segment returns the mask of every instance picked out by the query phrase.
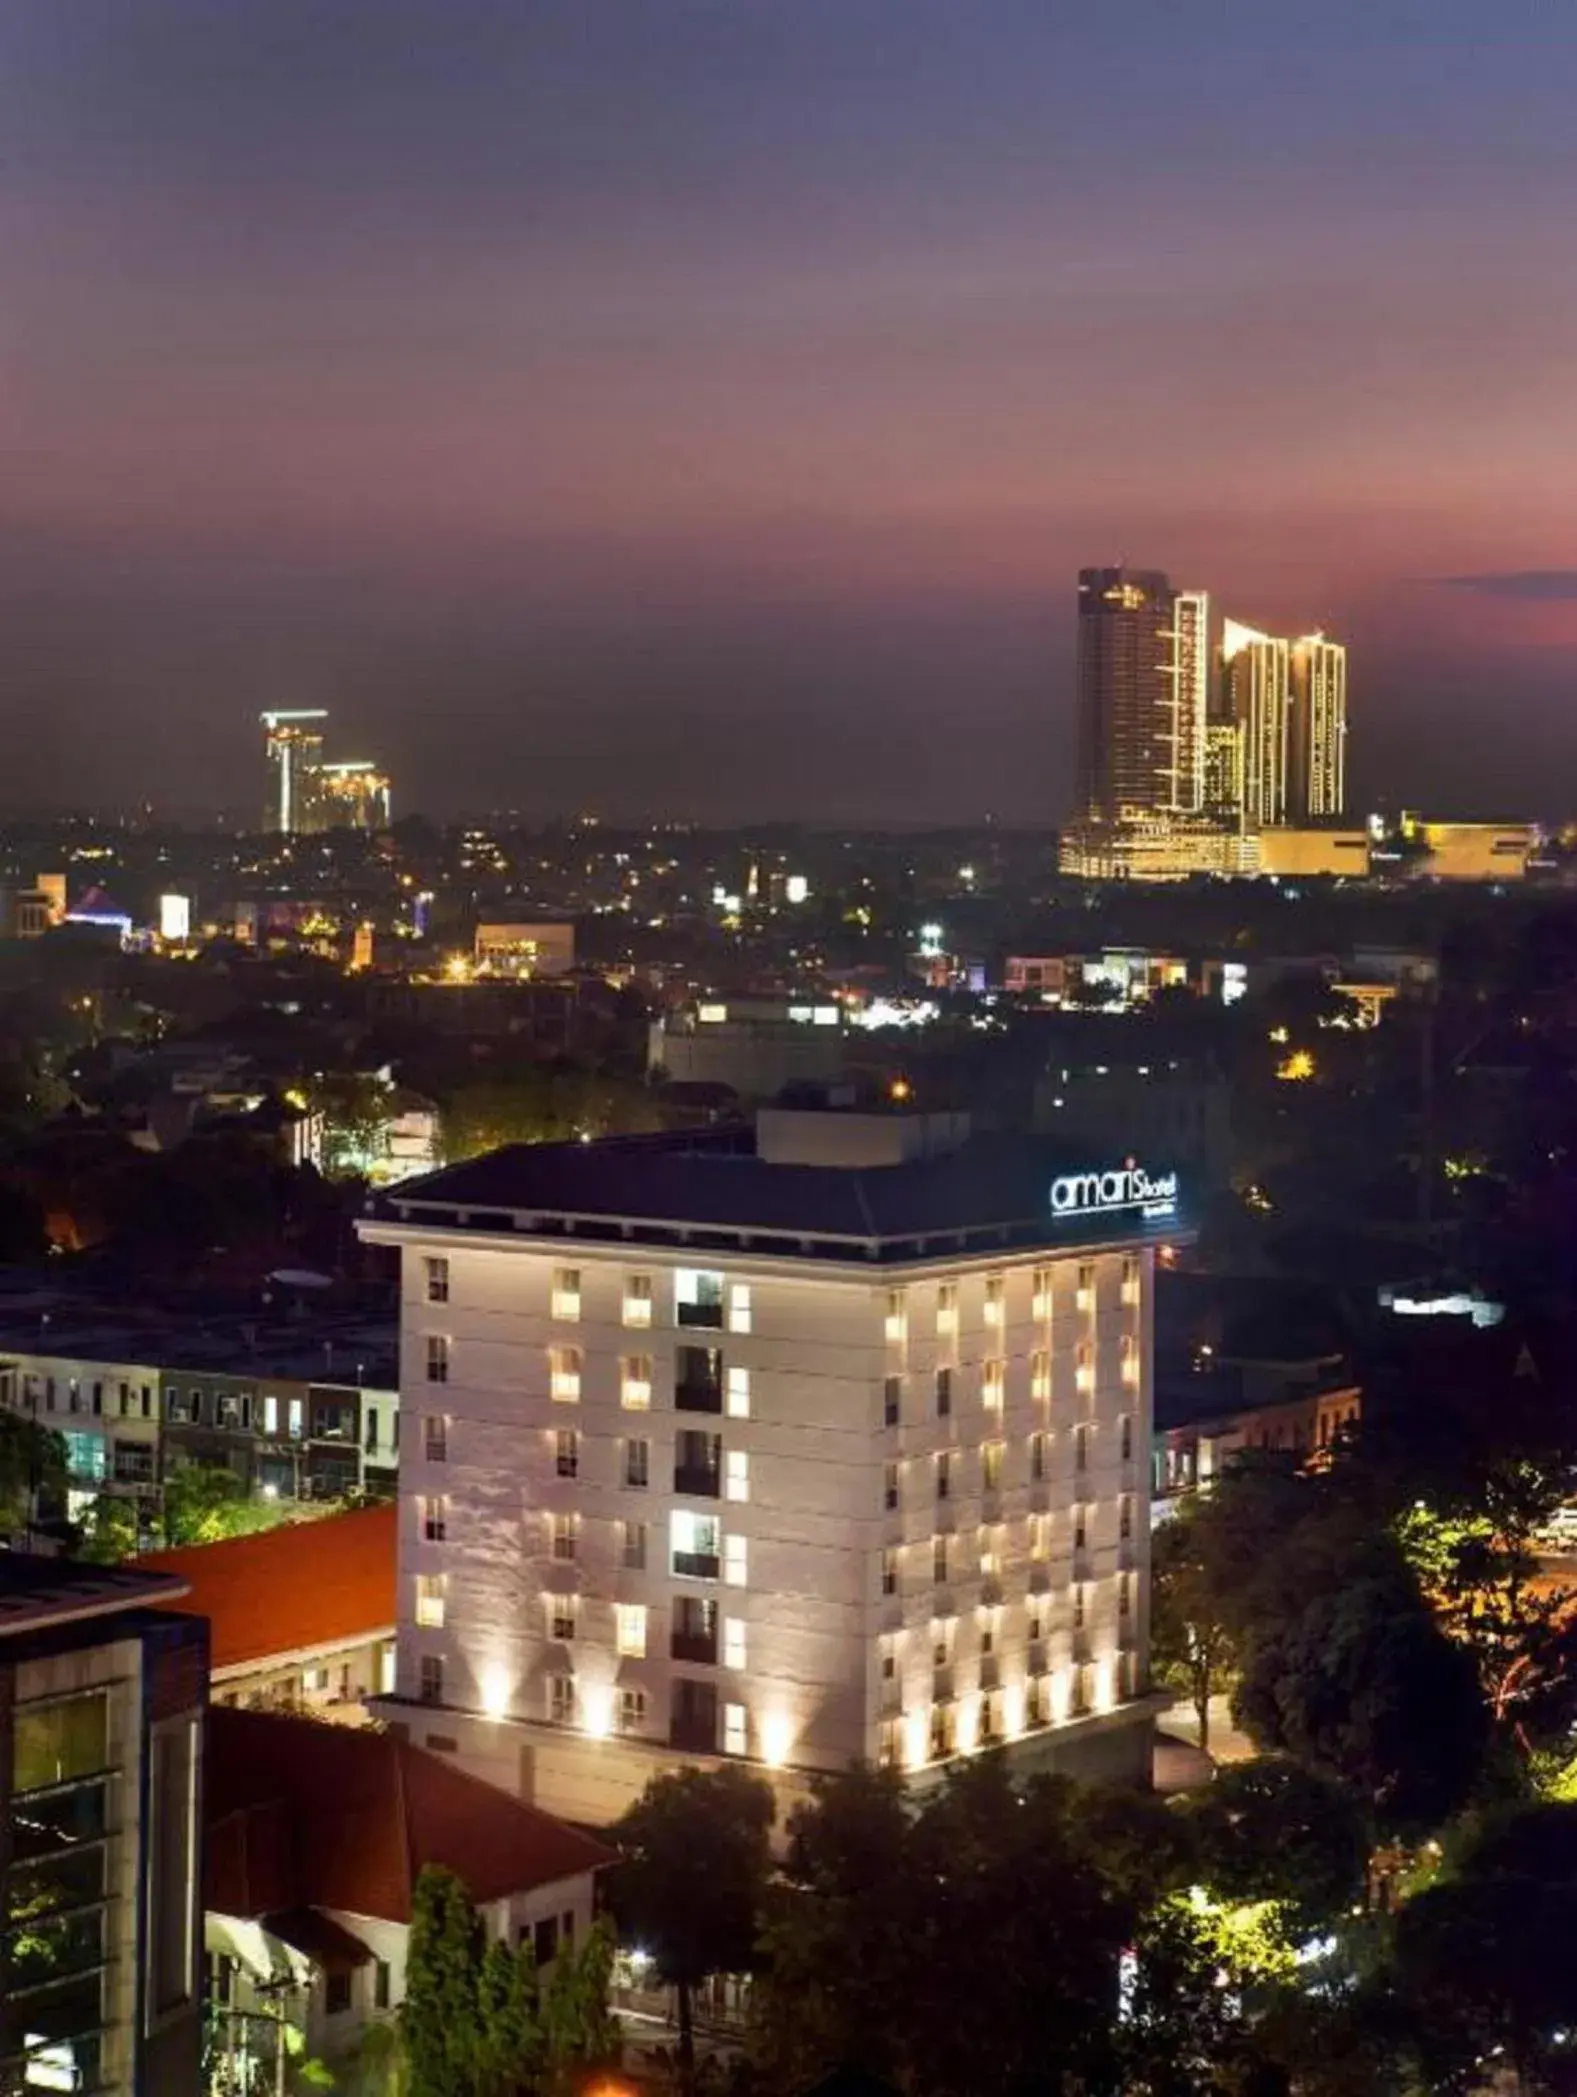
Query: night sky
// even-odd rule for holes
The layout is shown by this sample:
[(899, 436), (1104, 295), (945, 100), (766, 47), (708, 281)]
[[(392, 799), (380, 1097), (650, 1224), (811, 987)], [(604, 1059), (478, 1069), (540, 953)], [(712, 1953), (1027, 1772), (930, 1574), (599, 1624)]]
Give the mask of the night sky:
[(339, 755), (384, 757), (405, 810), (512, 805), (695, 815), (1056, 820), (1069, 782), (1074, 570), (1123, 556), (1213, 589), (1239, 618), (1296, 631), (1322, 623), (1351, 642), (1358, 793), (1469, 813), (1577, 807), (1577, 23), (1552, 0), (1089, 0), (6, 0), (0, 11), (0, 801), (243, 805), (258, 794), (254, 714), (267, 704), (332, 707)]

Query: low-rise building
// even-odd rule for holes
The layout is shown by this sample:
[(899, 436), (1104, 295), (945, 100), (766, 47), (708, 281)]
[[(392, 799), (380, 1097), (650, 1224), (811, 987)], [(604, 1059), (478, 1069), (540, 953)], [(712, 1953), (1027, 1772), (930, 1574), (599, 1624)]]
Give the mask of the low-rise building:
[(175, 1607), (206, 1618), (210, 1626), (211, 1697), (216, 1704), (252, 1708), (283, 1707), (356, 1723), (365, 1719), (367, 1699), (393, 1687), (396, 1606), (397, 1511), (392, 1503), (274, 1527), (254, 1534), (147, 1555), (138, 1564), (184, 1582), (187, 1594)]
[(296, 2034), (289, 2051), (334, 2062), (351, 2053), (368, 2024), (393, 2020), (405, 1998), (407, 1955), (415, 1881), (426, 1866), (443, 1866), (461, 1878), (491, 1938), (532, 1945), (539, 1967), (549, 1966), (562, 1947), (583, 1941), (594, 1920), (596, 1875), (615, 1860), (604, 1844), (391, 1735), (324, 1726), (309, 1719), (218, 1707), (212, 1712), (207, 1807), (206, 1939), (212, 2023), (221, 2060), (256, 2063), (259, 2088), (271, 2088), (282, 2024)]
[(196, 2097), (201, 2085), (200, 1870), (207, 1662), (206, 1628), (200, 1619), (169, 1613), (184, 1592), (177, 1578), (141, 1568), (104, 1568), (9, 1553), (0, 1555), (0, 1871), (6, 1915), (27, 1921), (8, 1933), (0, 1976), (0, 2086), (9, 2091), (92, 2091), (106, 2097)]

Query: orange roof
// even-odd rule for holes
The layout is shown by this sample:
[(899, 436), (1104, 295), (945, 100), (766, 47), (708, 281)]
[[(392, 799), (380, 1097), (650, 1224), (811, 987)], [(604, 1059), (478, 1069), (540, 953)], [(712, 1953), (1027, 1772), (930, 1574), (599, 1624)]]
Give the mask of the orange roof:
[(440, 1865), (456, 1873), (479, 1904), (607, 1867), (616, 1857), (602, 1842), (395, 1736), (290, 1714), (214, 1706), (209, 1714), (204, 1773), (207, 1906), (224, 1914), (252, 1918), (301, 1907), (323, 1908), (398, 1922), (409, 1921), (415, 1880), (425, 1865)]
[(215, 1673), (288, 1653), (347, 1643), (391, 1630), (396, 1621), (397, 1506), (389, 1503), (217, 1542), (151, 1554), (133, 1562), (140, 1567), (179, 1575), (189, 1583), (188, 1595), (168, 1607), (210, 1619), (211, 1668)]

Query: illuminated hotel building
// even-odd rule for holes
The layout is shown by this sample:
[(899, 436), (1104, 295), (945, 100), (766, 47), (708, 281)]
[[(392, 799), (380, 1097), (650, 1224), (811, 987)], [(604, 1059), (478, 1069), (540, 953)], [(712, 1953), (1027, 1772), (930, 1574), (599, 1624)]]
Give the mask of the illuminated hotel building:
[(1339, 817), (1345, 812), (1345, 768), (1347, 725), (1347, 660), (1345, 647), (1317, 633), (1293, 640), (1290, 653), (1292, 792), (1294, 820), (1316, 820)]
[(1079, 581), (1077, 699), (1078, 716), (1077, 819), (1104, 824), (1159, 812), (1195, 813), (1201, 808), (1204, 783), (1204, 740), (1210, 664), (1208, 599), (1201, 593), (1174, 591), (1165, 573), (1118, 568), (1082, 569)]
[(371, 761), (343, 761), (318, 765), (315, 776), (316, 799), (322, 828), (350, 828), (369, 831), (388, 829), (391, 819), (390, 778)]
[(397, 1688), (377, 1709), (408, 1736), (549, 1809), (607, 1823), (663, 1768), (735, 1760), (773, 1771), (784, 1794), (860, 1758), (921, 1774), (997, 1740), (1027, 1763), (1093, 1776), (1146, 1777), (1154, 1702), (1146, 1695), (1152, 1263), (1156, 1235), (1174, 1229), (1175, 1183), (1131, 1167), (1083, 1173), (1056, 1142), (971, 1137), (965, 1116), (765, 1109), (753, 1130), (508, 1149), (393, 1190), (361, 1232), (402, 1255), (402, 1402), (411, 1425), (402, 1457)]
[(1238, 733), (1241, 789), (1239, 816), (1243, 828), (1251, 830), (1286, 822), (1289, 810), (1290, 644), (1229, 619), (1224, 622), (1221, 648), (1223, 704)]
[(321, 764), (326, 709), (264, 712), (261, 716), (269, 774), (269, 790), (264, 827), (286, 836), (322, 827), (317, 808), (316, 774)]

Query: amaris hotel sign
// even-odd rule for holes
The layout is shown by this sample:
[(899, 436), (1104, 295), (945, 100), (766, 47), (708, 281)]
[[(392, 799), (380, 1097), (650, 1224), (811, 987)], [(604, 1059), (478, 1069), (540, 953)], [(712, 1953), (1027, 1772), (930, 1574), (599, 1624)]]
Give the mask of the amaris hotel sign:
[(1119, 1168), (1062, 1175), (1051, 1182), (1050, 1199), (1053, 1215), (1059, 1218), (1088, 1218), (1136, 1213), (1146, 1220), (1172, 1217), (1178, 1209), (1178, 1178), (1176, 1173), (1154, 1174), (1129, 1160)]

